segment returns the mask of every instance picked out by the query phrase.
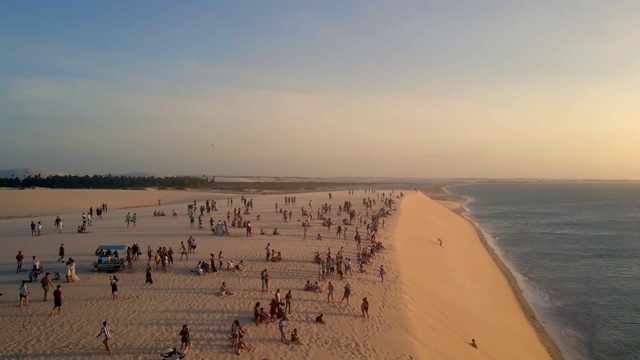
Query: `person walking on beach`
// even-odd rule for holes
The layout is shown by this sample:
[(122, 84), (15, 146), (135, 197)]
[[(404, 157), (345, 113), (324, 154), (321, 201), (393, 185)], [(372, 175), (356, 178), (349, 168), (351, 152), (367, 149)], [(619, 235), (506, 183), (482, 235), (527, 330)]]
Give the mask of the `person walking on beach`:
[(132, 219), (131, 215), (129, 214), (131, 213), (127, 213), (127, 215), (125, 217), (125, 221), (127, 225), (127, 229), (128, 228)]
[(43, 301), (47, 301), (47, 296), (50, 289), (51, 287), (52, 289), (53, 285), (51, 281), (50, 274), (48, 271), (43, 278), (41, 280), (41, 284), (44, 291), (44, 296)]
[(60, 314), (62, 305), (63, 297), (62, 290), (60, 290), (61, 286), (57, 284), (56, 291), (55, 289), (53, 293), (54, 299), (54, 306), (49, 315), (49, 316), (53, 316), (53, 314), (57, 307), (58, 311), (58, 314)]
[(105, 350), (110, 354), (108, 355), (112, 355), (112, 351), (111, 342), (112, 337), (115, 333), (111, 327), (107, 325), (107, 321), (104, 321), (100, 333), (95, 337), (103, 337), (103, 343), (105, 347)]
[(137, 213), (134, 213), (134, 214), (131, 219), (133, 226), (134, 229), (136, 227), (137, 219)]
[(64, 262), (64, 258), (65, 254), (64, 244), (61, 244), (60, 248), (59, 249), (59, 254), (57, 254), (61, 257), (56, 261), (60, 262)]
[(186, 260), (188, 260), (188, 253), (183, 240), (182, 242), (181, 240), (181, 245), (179, 250), (181, 254), (180, 260), (182, 260), (183, 256), (186, 256)]
[(384, 270), (383, 265), (380, 266), (379, 275), (380, 277), (382, 282), (384, 282), (384, 277), (386, 273), (385, 268)]

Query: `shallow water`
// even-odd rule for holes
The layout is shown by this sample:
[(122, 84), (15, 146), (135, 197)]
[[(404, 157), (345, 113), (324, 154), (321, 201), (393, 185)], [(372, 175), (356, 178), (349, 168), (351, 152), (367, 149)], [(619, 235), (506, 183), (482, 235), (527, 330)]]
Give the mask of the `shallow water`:
[(493, 238), (493, 242), (507, 263), (522, 276), (521, 282), (535, 310), (568, 359), (640, 359), (640, 183), (519, 183), (515, 184), (486, 184), (448, 187), (449, 192), (466, 196), (473, 200), (467, 204), (468, 216)]

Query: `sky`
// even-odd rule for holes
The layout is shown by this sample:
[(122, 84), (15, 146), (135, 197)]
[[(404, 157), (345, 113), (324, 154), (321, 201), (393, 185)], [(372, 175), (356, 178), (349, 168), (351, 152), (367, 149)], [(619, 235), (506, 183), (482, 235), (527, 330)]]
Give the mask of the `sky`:
[(341, 176), (459, 178), (640, 179), (640, 1), (242, 1), (0, 1), (0, 169), (37, 167), (79, 174), (148, 172), (160, 175)]

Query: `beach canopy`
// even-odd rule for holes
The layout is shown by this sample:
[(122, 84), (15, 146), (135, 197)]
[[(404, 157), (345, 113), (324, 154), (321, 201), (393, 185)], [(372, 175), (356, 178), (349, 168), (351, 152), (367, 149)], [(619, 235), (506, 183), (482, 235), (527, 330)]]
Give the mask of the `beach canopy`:
[(126, 245), (99, 245), (98, 248), (98, 250), (117, 250), (121, 251), (126, 249)]

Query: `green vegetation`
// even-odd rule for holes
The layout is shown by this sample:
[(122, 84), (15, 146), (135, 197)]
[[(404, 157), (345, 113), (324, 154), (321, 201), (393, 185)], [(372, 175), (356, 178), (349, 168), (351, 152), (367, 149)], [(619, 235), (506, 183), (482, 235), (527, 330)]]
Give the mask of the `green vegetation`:
[(187, 176), (157, 177), (151, 176), (137, 176), (133, 177), (129, 176), (95, 175), (91, 176), (87, 175), (82, 176), (76, 175), (55, 175), (44, 178), (39, 175), (34, 176), (28, 176), (21, 179), (17, 177), (0, 178), (0, 187), (25, 188), (41, 187), (46, 188), (87, 189), (121, 189), (144, 188), (150, 187), (157, 188), (163, 188), (184, 189), (188, 188), (205, 189), (215, 189), (215, 178)]

